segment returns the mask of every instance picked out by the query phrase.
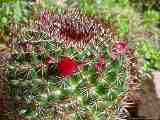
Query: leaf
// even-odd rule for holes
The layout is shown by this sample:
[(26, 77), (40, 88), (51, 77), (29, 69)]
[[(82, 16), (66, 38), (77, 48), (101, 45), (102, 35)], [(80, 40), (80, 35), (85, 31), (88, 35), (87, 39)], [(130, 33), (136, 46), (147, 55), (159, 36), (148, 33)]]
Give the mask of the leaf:
[(20, 21), (22, 17), (23, 14), (22, 13), (20, 1), (17, 1), (16, 4), (16, 6), (14, 10), (14, 15), (15, 13), (14, 17), (16, 21)]
[(37, 78), (37, 73), (35, 69), (33, 67), (32, 70), (32, 74), (31, 72), (32, 78), (33, 79)]
[(115, 0), (104, 0), (104, 2), (102, 2), (102, 4), (105, 8), (106, 6), (110, 8), (111, 8), (115, 6)]
[(104, 85), (99, 83), (96, 87), (96, 92), (101, 95), (104, 94), (105, 94), (106, 90), (105, 86)]
[(119, 3), (118, 4), (123, 7), (125, 7), (129, 5), (129, 0), (119, 0)]
[(129, 26), (128, 28), (129, 22), (129, 21), (127, 17), (120, 17), (119, 19), (120, 29), (120, 33), (127, 33), (129, 30)]
[(154, 66), (155, 66), (155, 68), (160, 70), (160, 60), (159, 62), (157, 61)]
[(145, 11), (144, 14), (144, 24), (147, 26), (149, 26), (153, 24), (158, 23), (158, 22), (160, 18), (160, 13), (157, 12), (153, 10), (147, 10), (149, 11)]
[(1, 22), (4, 24), (6, 24), (8, 20), (7, 19), (6, 17), (2, 17)]
[(92, 1), (90, 0), (81, 0), (80, 3), (80, 7), (88, 13), (92, 15), (96, 13), (95, 12), (93, 5), (92, 6)]

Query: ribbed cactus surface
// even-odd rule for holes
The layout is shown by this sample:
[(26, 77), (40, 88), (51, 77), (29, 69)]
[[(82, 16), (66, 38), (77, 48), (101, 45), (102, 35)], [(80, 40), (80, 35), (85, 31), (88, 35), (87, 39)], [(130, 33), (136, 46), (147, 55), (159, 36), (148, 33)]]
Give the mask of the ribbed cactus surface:
[(128, 47), (127, 42), (115, 40), (115, 32), (110, 23), (98, 17), (90, 16), (78, 11), (72, 10), (67, 10), (63, 12), (52, 12), (47, 10), (27, 21), (26, 23), (15, 25), (11, 28), (13, 32), (12, 39), (9, 44), (11, 57), (4, 65), (5, 69), (8, 73), (7, 77), (11, 84), (12, 88), (12, 95), (15, 99), (16, 111), (23, 116), (33, 120), (108, 120), (113, 120), (120, 102), (127, 90), (127, 84), (130, 74), (129, 70), (126, 69), (126, 60), (131, 49)]

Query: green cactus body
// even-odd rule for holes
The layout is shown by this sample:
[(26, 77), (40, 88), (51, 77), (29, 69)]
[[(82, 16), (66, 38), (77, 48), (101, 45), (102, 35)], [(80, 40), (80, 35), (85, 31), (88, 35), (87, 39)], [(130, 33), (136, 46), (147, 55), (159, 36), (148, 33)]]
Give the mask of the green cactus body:
[[(129, 73), (124, 66), (128, 47), (124, 50), (126, 51), (122, 53), (117, 52), (115, 47), (114, 32), (108, 23), (97, 18), (86, 16), (83, 14), (70, 11), (62, 13), (53, 13), (47, 12), (42, 14), (41, 19), (31, 21), (29, 25), (22, 25), (18, 26), (20, 33), (17, 37), (13, 37), (14, 41), (11, 41), (14, 56), (14, 60), (10, 61), (6, 66), (10, 72), (7, 79), (11, 79), (11, 82), (13, 91), (17, 90), (18, 92), (12, 93), (16, 101), (22, 101), (26, 103), (23, 107), (17, 107), (16, 110), (22, 115), (35, 120), (108, 120), (114, 119), (119, 104), (127, 90), (126, 82), (129, 78)], [(63, 58), (68, 56), (67, 60)], [(62, 58), (63, 62), (59, 62)], [(124, 48), (117, 48), (120, 49), (124, 49)], [(65, 64), (62, 63), (65, 61)]]

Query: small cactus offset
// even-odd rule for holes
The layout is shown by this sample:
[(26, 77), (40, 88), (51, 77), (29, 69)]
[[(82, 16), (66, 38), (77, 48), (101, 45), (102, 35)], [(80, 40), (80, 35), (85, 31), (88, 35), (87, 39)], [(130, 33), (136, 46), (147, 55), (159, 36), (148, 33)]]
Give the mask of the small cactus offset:
[[(46, 10), (34, 18), (29, 20), (28, 23), (17, 25), (12, 27), (13, 35), (12, 39), (8, 44), (10, 51), (6, 53), (10, 56), (7, 62), (0, 66), (9, 73), (6, 75), (11, 84), (12, 94), (10, 95), (14, 96), (16, 107), (16, 111), (21, 115), (29, 119), (38, 120), (111, 120), (115, 120), (116, 114), (117, 111), (122, 99), (126, 95), (128, 90), (133, 91), (133, 87), (137, 82), (138, 71), (136, 67), (136, 62), (134, 65), (134, 59), (136, 60), (131, 49), (126, 41), (120, 41), (116, 40), (115, 32), (112, 25), (103, 19), (85, 14), (77, 10), (67, 10), (63, 12), (58, 12), (56, 11), (52, 12)], [(132, 87), (128, 87), (130, 82), (132, 82)]]

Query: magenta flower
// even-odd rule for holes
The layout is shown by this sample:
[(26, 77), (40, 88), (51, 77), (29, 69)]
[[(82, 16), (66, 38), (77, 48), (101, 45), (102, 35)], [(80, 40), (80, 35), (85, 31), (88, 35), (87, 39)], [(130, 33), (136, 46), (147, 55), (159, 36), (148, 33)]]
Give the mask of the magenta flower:
[(120, 42), (116, 42), (112, 47), (110, 51), (110, 55), (112, 59), (116, 59), (121, 55), (125, 54), (127, 51), (128, 50), (128, 46), (127, 42), (122, 42), (124, 41)]
[(114, 47), (116, 50), (116, 52), (120, 54), (125, 52), (128, 47), (128, 44), (125, 42), (119, 42), (115, 43)]

